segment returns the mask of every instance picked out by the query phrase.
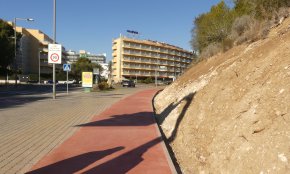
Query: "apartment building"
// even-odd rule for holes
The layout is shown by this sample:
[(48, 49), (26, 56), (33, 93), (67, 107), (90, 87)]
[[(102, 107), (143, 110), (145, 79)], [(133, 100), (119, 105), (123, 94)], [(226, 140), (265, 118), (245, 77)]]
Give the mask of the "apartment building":
[(84, 50), (80, 50), (79, 52), (79, 56), (83, 58), (89, 58), (87, 59), (91, 60), (92, 63), (99, 63), (97, 64), (105, 63), (106, 61), (106, 56), (105, 52), (104, 54), (91, 54), (91, 53)]
[(113, 60), (112, 61), (112, 75), (114, 82), (119, 82), (125, 79), (135, 78), (142, 79), (149, 78), (161, 80), (173, 80), (183, 72), (186, 68), (192, 61), (194, 57), (193, 53), (185, 50), (176, 46), (161, 42), (149, 40), (139, 40), (125, 37), (121, 35), (118, 39), (113, 40), (112, 53)]
[[(48, 44), (53, 43), (53, 40), (48, 36), (41, 31), (36, 29), (31, 29), (20, 27), (16, 27), (16, 31), (22, 34), (22, 36), (19, 42), (20, 47), (17, 52), (16, 61), (18, 69), (23, 73), (21, 74), (38, 74), (40, 70), (41, 75), (42, 74), (51, 74), (52, 72), (52, 64), (48, 64)], [(62, 51), (63, 49), (62, 58), (62, 63), (66, 63), (66, 56), (65, 49), (63, 46)], [(63, 65), (56, 65), (56, 69), (61, 69)]]
[(79, 58), (79, 54), (74, 51), (70, 50), (66, 52), (67, 56), (67, 61), (68, 59), (67, 63), (72, 64), (76, 62), (77, 62), (77, 61)]
[(109, 68), (109, 64), (107, 63), (100, 63), (101, 67), (102, 65), (103, 70), (100, 75), (102, 75), (100, 76), (106, 78), (104, 79), (108, 79), (108, 78), (110, 74)]
[(106, 56), (105, 52), (104, 54), (91, 54), (91, 53), (84, 50), (79, 50), (79, 53), (75, 53), (77, 52), (70, 50), (66, 52), (67, 54), (67, 58), (69, 63), (73, 63), (78, 62), (76, 61), (80, 58), (88, 58), (92, 63), (96, 63), (101, 64), (106, 62)]

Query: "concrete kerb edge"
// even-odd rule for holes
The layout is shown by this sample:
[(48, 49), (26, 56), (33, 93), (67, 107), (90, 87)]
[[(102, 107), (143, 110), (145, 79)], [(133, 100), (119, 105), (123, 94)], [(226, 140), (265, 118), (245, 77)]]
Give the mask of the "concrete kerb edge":
[(162, 138), (162, 140), (161, 144), (164, 152), (167, 159), (167, 161), (170, 167), (171, 171), (173, 174), (182, 173), (179, 166), (177, 162), (174, 154), (170, 146), (166, 140), (167, 140), (158, 122), (156, 115), (156, 110), (154, 106), (154, 102), (155, 98), (162, 90), (158, 90), (160, 91), (157, 91), (155, 95), (154, 95), (152, 99), (153, 115), (156, 123), (155, 126), (156, 130), (161, 138)]

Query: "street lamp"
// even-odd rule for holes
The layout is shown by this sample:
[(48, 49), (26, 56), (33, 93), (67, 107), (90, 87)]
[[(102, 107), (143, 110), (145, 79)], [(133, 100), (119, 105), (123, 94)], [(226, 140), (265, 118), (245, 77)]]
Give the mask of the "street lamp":
[(155, 84), (156, 88), (157, 86), (158, 81), (157, 83), (158, 80), (157, 73), (158, 70), (158, 76), (159, 74), (159, 67), (160, 63), (158, 59), (157, 61), (157, 64), (155, 70)]
[(40, 84), (40, 80), (41, 70), (40, 68), (41, 64), (40, 66), (41, 62), (41, 55), (43, 54), (40, 54), (46, 52), (44, 50), (39, 48), (38, 51), (38, 66), (39, 64), (38, 69), (38, 84)]
[(15, 53), (15, 59), (14, 61), (15, 65), (14, 69), (15, 67), (15, 84), (17, 84), (17, 34), (16, 30), (17, 24), (16, 26), (16, 21), (19, 20), (29, 21), (30, 22), (35, 20), (31, 18), (14, 18), (14, 41), (15, 45), (14, 49)]

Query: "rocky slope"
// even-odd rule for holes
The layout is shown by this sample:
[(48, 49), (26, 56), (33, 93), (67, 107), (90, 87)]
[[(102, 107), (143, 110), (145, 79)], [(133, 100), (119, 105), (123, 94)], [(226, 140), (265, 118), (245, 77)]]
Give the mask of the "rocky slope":
[(225, 53), (217, 55), (190, 68), (179, 79), (156, 96), (154, 103), (160, 125), (172, 148), (183, 173), (258, 173), (262, 174), (269, 173), (290, 173), (290, 19), (288, 18), (280, 25), (274, 28), (266, 39), (249, 44), (245, 44), (234, 48)]

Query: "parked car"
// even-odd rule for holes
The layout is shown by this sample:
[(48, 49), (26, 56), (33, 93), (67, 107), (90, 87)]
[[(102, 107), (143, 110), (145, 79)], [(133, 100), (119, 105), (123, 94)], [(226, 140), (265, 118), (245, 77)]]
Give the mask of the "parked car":
[(71, 79), (67, 81), (63, 81), (64, 84), (68, 84), (66, 83), (71, 84), (76, 84), (76, 80), (72, 79)]
[(134, 81), (130, 80), (123, 80), (122, 83), (121, 83), (123, 87), (135, 87), (135, 85)]
[(171, 81), (165, 81), (164, 84), (169, 85), (173, 82)]
[[(53, 84), (53, 80), (49, 80), (48, 79), (47, 84)], [(58, 80), (56, 80), (56, 84), (58, 84)]]

